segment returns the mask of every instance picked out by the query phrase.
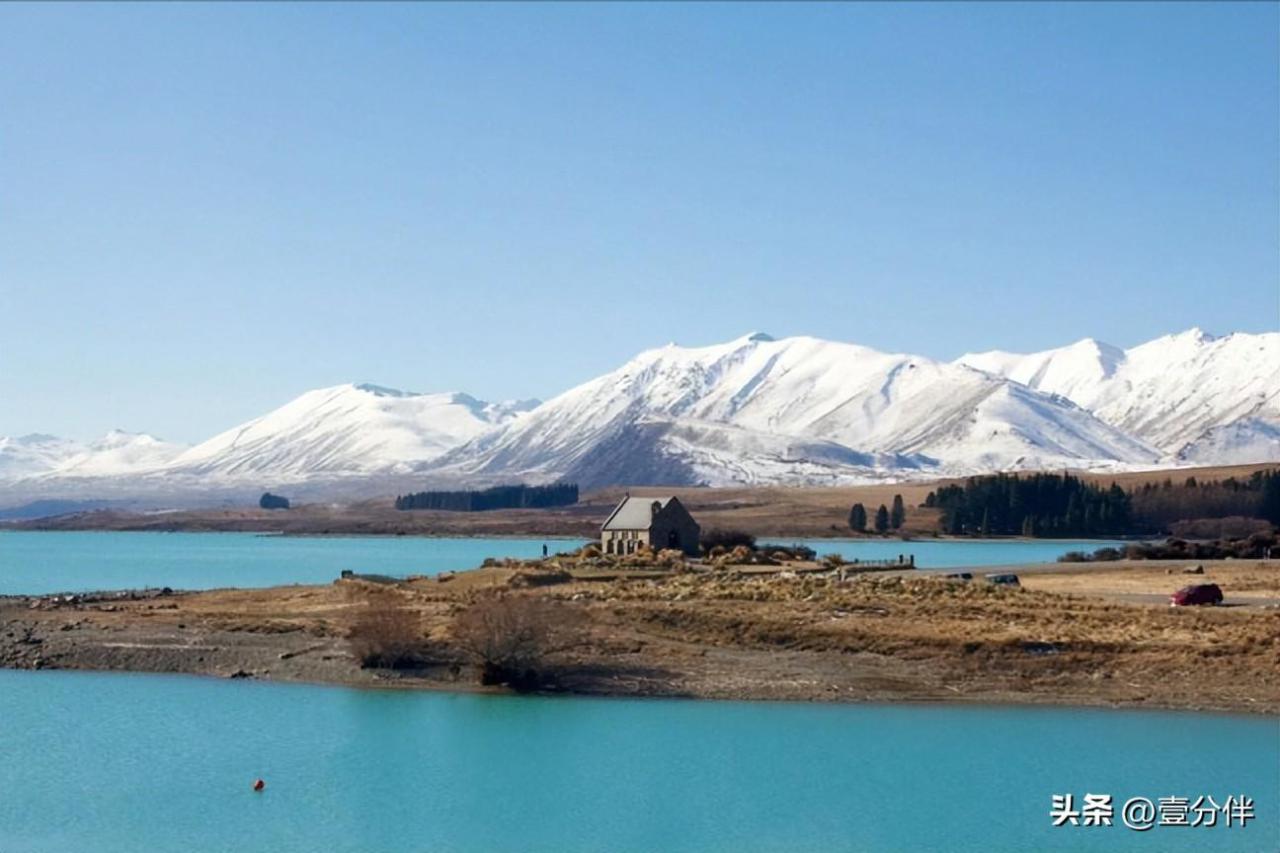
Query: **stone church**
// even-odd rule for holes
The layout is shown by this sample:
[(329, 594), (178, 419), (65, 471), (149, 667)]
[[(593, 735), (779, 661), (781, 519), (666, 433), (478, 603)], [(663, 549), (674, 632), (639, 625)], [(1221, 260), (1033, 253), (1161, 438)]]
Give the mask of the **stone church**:
[(601, 547), (605, 554), (632, 554), (642, 546), (647, 546), (655, 552), (666, 549), (676, 549), (692, 556), (699, 555), (700, 527), (676, 497), (636, 497), (628, 494), (617, 506), (602, 526)]

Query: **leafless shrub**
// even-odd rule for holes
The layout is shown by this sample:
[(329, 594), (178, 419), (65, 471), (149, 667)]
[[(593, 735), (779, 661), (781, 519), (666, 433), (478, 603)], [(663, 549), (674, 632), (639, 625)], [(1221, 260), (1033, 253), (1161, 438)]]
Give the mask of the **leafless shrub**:
[(476, 597), (456, 618), (452, 630), (454, 641), (479, 667), (481, 684), (505, 684), (517, 690), (535, 690), (553, 685), (555, 658), (563, 653), (585, 645), (586, 626), (583, 612), (557, 600), (537, 596), (497, 593), (487, 593)]
[(546, 569), (539, 568), (517, 571), (508, 581), (508, 585), (513, 588), (525, 588), (546, 586), (570, 582), (574, 579), (570, 572), (560, 569)]
[(357, 606), (362, 607), (349, 630), (348, 639), (352, 653), (362, 667), (398, 669), (419, 666), (428, 660), (429, 643), (422, 629), (420, 617), (403, 595), (393, 590), (366, 591)]

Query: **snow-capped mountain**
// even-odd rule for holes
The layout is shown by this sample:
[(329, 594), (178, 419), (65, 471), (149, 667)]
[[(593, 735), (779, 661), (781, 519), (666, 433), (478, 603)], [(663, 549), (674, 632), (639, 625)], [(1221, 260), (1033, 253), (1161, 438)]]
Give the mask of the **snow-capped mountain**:
[(115, 432), (89, 446), (40, 434), (0, 440), (0, 499), (164, 495), (166, 501), (203, 492), (240, 500), (267, 486), (289, 485), (297, 495), (371, 494), (430, 484), (472, 484), (565, 478), (587, 487), (620, 484), (828, 484), (1047, 468), (1120, 469), (1158, 464), (1221, 464), (1280, 460), (1280, 333), (1230, 335), (1219, 339), (1193, 329), (1124, 350), (1091, 339), (1033, 355), (990, 351), (947, 362), (806, 337), (776, 340), (760, 333), (709, 347), (658, 347), (548, 401), (492, 404), (460, 393), (417, 394), (370, 385), (346, 384), (307, 392), (273, 411), (187, 449), (149, 436)]
[(13, 438), (0, 437), (0, 482), (42, 476), (107, 476), (129, 474), (159, 466), (175, 458), (186, 447), (162, 441), (150, 435), (113, 430), (101, 439), (87, 444), (50, 435), (34, 434)]
[(794, 481), (839, 482), (913, 470), (948, 472), (1090, 464), (1153, 463), (1160, 454), (1064, 399), (1051, 397), (989, 373), (913, 355), (887, 354), (859, 346), (804, 337), (777, 340), (758, 333), (713, 347), (685, 348), (674, 345), (644, 352), (617, 370), (563, 393), (512, 424), (485, 434), (445, 456), (435, 470), (461, 477), (493, 475), (548, 479), (562, 476), (585, 484), (666, 482), (727, 483)]
[(535, 401), (493, 404), (459, 393), (419, 394), (368, 384), (345, 384), (307, 392), (270, 413), (226, 431), (182, 453), (155, 474), (250, 479), (284, 482), (316, 476), (343, 476), (402, 472), (428, 461), (537, 405)]
[(69, 477), (92, 477), (126, 475), (159, 467), (169, 462), (186, 450), (186, 445), (166, 442), (151, 435), (114, 430), (105, 436), (63, 459), (53, 470), (54, 475)]
[(1194, 328), (1125, 350), (1089, 339), (1058, 349), (1024, 355), (995, 351), (962, 356), (957, 363), (1004, 376), (1035, 390), (1066, 397), (1112, 426), (1154, 446), (1171, 458), (1204, 463), (1280, 460), (1277, 434), (1280, 430), (1280, 333), (1213, 336)]
[(50, 435), (34, 433), (15, 437), (0, 436), (0, 481), (15, 480), (47, 473), (55, 469), (69, 458), (83, 451), (83, 447), (76, 442)]

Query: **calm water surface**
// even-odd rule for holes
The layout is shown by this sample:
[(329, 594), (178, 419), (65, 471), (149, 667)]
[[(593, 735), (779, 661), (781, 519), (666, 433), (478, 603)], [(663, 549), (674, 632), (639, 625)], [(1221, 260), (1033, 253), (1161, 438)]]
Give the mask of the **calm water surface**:
[(429, 574), (478, 566), (487, 556), (540, 557), (544, 542), (553, 551), (578, 546), (579, 540), (385, 537), (293, 537), (236, 533), (34, 532), (0, 532), (0, 594), (33, 593), (169, 586), (178, 589), (269, 586), (298, 583), (329, 583), (346, 570), (397, 575)]
[[(0, 594), (34, 594), (54, 592), (168, 586), (178, 589), (267, 586), (296, 583), (328, 583), (345, 569), (396, 575), (474, 568), (487, 557), (535, 557), (546, 543), (552, 552), (576, 547), (581, 540), (388, 537), (290, 537), (235, 533), (29, 532), (0, 531)], [(898, 541), (821, 539), (800, 541), (822, 554), (840, 553), (849, 559), (895, 559), (900, 555), (915, 554), (918, 566), (936, 568), (1052, 561), (1068, 550), (1088, 550), (1112, 543), (1092, 542), (988, 540)]]
[[(1032, 708), (831, 705), (520, 698), (330, 688), (142, 675), (0, 671), (0, 849), (36, 853), (135, 853), (139, 851), (494, 851), (821, 850), (825, 851), (1274, 850), (1280, 845), (1280, 724), (1274, 718)], [(1087, 792), (1132, 796), (1248, 794), (1256, 800), (1258, 819), (1243, 828), (1156, 828), (1144, 834), (1120, 827), (1052, 829), (1048, 814), (1053, 792)], [(262, 795), (249, 790), (259, 775), (268, 782)]]

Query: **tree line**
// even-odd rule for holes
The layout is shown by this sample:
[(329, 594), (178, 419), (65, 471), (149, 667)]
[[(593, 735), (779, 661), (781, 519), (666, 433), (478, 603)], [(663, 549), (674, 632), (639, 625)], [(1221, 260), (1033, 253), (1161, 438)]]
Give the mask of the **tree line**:
[(1193, 475), (1176, 484), (1170, 477), (1160, 483), (1149, 482), (1131, 491), (1135, 524), (1149, 530), (1167, 530), (1176, 522), (1194, 519), (1213, 519), (1237, 517), (1262, 519), (1280, 527), (1280, 469), (1257, 471), (1244, 478), (1230, 477), (1220, 480), (1200, 481)]
[(1176, 485), (1171, 478), (1161, 483), (1150, 482), (1128, 491), (1113, 483), (1106, 488), (1067, 474), (999, 474), (967, 479), (963, 484), (946, 485), (928, 494), (923, 505), (942, 510), (940, 528), (950, 535), (1014, 535), (1056, 537), (1143, 534), (1166, 532), (1173, 523), (1192, 519), (1255, 518), (1280, 526), (1280, 469), (1254, 472), (1250, 477), (1200, 482), (1192, 475)]
[(1002, 474), (969, 478), (963, 483), (944, 486), (927, 495), (924, 506), (942, 509), (941, 528), (952, 535), (1016, 535), (1050, 537), (1117, 535), (1131, 532), (1132, 508), (1129, 494), (1117, 485), (1102, 487), (1069, 475), (1035, 473), (1030, 475)]
[(513, 508), (541, 508), (577, 504), (579, 497), (579, 486), (575, 483), (558, 483), (547, 485), (531, 486), (523, 484), (493, 487), (481, 490), (437, 491), (426, 491), (397, 496), (394, 507), (398, 510), (439, 510), (471, 512)]

